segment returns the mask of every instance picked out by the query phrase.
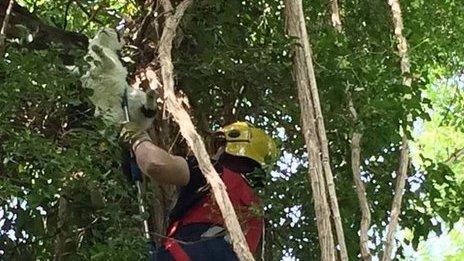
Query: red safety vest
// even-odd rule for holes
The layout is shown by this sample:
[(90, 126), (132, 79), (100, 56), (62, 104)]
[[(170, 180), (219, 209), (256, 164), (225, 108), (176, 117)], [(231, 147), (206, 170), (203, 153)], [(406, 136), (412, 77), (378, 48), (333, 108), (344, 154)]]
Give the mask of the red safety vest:
[[(259, 205), (259, 199), (254, 193), (252, 189), (244, 178), (240, 174), (226, 168), (224, 168), (221, 177), (226, 187), (227, 192), (236, 212), (249, 247), (252, 254), (256, 251), (262, 235), (263, 222), (263, 218), (254, 215), (250, 209), (253, 206)], [(223, 219), (218, 206), (210, 193), (195, 206), (191, 209), (180, 219), (170, 224), (168, 228), (168, 232), (167, 236), (171, 238), (175, 235), (176, 231), (183, 226), (196, 223), (209, 223), (213, 226), (215, 225), (224, 227)], [(176, 261), (189, 261), (190, 259), (180, 245), (174, 239), (166, 239), (163, 246), (169, 251)]]

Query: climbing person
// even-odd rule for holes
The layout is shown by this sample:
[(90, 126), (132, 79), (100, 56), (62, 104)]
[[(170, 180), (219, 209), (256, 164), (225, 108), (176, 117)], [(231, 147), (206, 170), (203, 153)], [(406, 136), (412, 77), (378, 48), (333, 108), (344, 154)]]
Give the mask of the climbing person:
[[(219, 209), (212, 195), (208, 184), (200, 170), (196, 159), (192, 156), (185, 158), (178, 156), (172, 155), (153, 144), (147, 133), (139, 129), (138, 125), (129, 122), (122, 125), (121, 138), (123, 143), (132, 150), (138, 166), (143, 173), (154, 181), (161, 183), (172, 184), (180, 186), (178, 199), (176, 204), (170, 213), (167, 234), (162, 247), (158, 249), (157, 261), (175, 260), (179, 261), (190, 260), (195, 261), (222, 260), (220, 261), (238, 260), (233, 250)], [(214, 136), (214, 142), (215, 155), (211, 158), (211, 162), (223, 181), (235, 210), (251, 252), (256, 253), (261, 239), (264, 224), (262, 216), (257, 213), (260, 201), (253, 189), (264, 185), (265, 170), (276, 160), (278, 152), (276, 145), (272, 138), (263, 131), (246, 122), (236, 122), (219, 129)]]

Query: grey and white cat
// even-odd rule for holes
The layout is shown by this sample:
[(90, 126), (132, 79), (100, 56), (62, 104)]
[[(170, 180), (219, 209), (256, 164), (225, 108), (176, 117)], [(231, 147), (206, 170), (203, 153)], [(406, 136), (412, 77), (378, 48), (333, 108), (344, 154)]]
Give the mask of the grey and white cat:
[(126, 82), (127, 70), (122, 64), (117, 53), (122, 47), (123, 43), (119, 41), (117, 32), (114, 29), (104, 28), (97, 32), (96, 36), (89, 42), (88, 53), (85, 59), (90, 65), (90, 69), (81, 79), (84, 86), (93, 90), (93, 95), (89, 98), (94, 104), (96, 108), (95, 115), (101, 115), (108, 124), (119, 124), (125, 121), (125, 115), (121, 105), (123, 94), (127, 90), (128, 99), (128, 108), (130, 120), (139, 124), (142, 129), (147, 130), (151, 125), (153, 118), (147, 117), (146, 111), (154, 111), (156, 104), (155, 93), (152, 89), (146, 93), (138, 89), (133, 88)]

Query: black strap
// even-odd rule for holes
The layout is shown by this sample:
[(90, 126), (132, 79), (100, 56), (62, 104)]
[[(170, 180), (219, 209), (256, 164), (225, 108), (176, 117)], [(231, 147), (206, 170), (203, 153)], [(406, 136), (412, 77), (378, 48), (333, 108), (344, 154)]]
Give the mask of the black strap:
[[(177, 201), (169, 216), (170, 222), (172, 222), (181, 219), (190, 209), (194, 207), (204, 198), (209, 194), (210, 190), (205, 178), (199, 169), (197, 160), (193, 157), (188, 157), (187, 162), (189, 167), (190, 175), (190, 179), (188, 184), (180, 188), (179, 196)], [(222, 173), (222, 166), (217, 162), (212, 162), (212, 163), (218, 173)]]

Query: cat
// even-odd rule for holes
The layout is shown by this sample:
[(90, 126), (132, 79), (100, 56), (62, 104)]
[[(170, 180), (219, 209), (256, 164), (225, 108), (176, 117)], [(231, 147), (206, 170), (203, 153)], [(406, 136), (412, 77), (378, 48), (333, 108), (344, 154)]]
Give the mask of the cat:
[(123, 44), (119, 39), (118, 34), (114, 29), (104, 28), (97, 32), (96, 36), (89, 41), (88, 53), (84, 59), (89, 63), (90, 68), (85, 75), (80, 78), (84, 87), (89, 88), (93, 90), (93, 95), (89, 98), (95, 106), (95, 115), (103, 118), (106, 123), (111, 125), (120, 124), (127, 121), (122, 105), (123, 96), (127, 93), (128, 109), (130, 121), (137, 123), (141, 129), (146, 130), (152, 125), (156, 103), (155, 90), (149, 90), (146, 94), (144, 91), (131, 87), (127, 82), (126, 78), (128, 73), (126, 68), (122, 64), (117, 53), (122, 48)]

